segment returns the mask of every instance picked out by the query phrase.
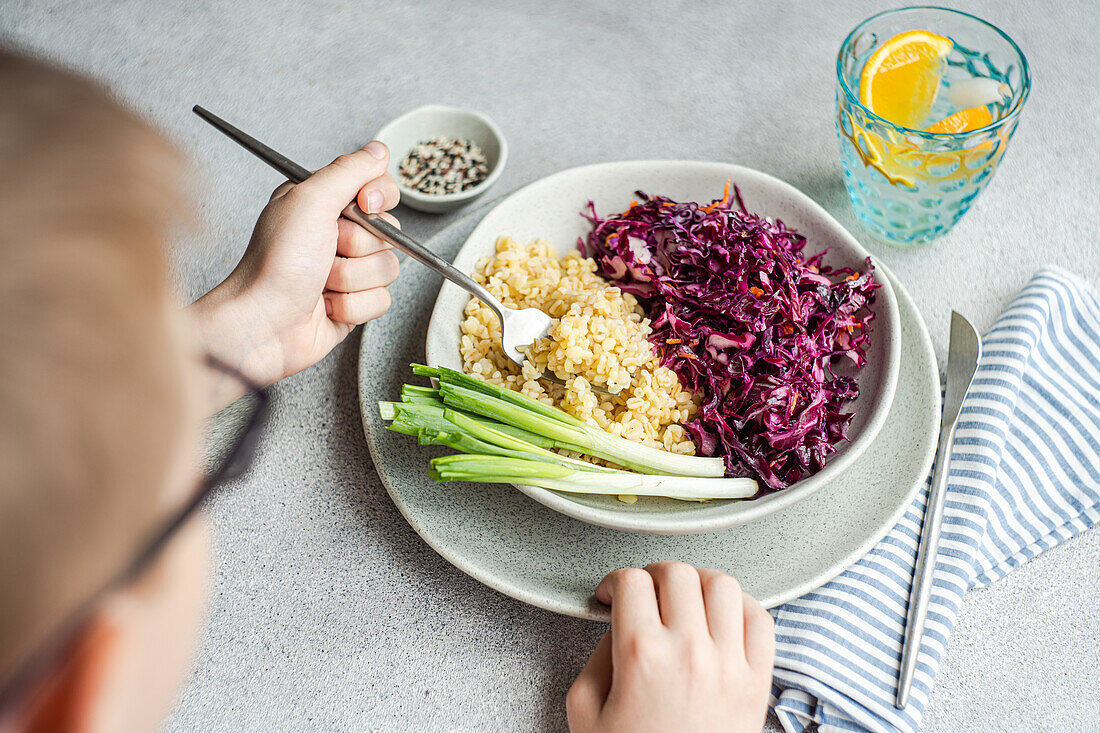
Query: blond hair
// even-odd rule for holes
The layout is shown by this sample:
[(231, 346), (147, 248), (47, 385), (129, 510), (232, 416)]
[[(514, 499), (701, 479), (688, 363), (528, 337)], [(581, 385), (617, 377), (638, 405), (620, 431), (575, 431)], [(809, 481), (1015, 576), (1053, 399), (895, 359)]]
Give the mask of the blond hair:
[(165, 328), (170, 301), (163, 242), (178, 201), (179, 156), (152, 128), (116, 103), (102, 87), (73, 73), (0, 49), (0, 170), (5, 179), (0, 205), (0, 524), (0, 683), (72, 610), (125, 563), (158, 517), (158, 492), (176, 440), (182, 409), (177, 387), (180, 365)]

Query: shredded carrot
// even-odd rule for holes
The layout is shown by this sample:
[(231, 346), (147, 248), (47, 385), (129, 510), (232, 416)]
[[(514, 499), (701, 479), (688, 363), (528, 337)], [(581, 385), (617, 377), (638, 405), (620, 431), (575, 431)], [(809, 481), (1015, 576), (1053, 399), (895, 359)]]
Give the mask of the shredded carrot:
[(793, 395), (790, 408), (792, 412), (797, 405), (799, 396), (796, 391)]
[(854, 280), (860, 276), (860, 273), (856, 272), (853, 272), (844, 279), (847, 281)]
[(755, 286), (749, 287), (749, 292), (758, 298), (764, 296), (764, 291), (760, 288)]
[(728, 204), (729, 200), (731, 183), (731, 179), (727, 179), (724, 190), (723, 196), (721, 200), (712, 203), (701, 208), (703, 210), (709, 213), (719, 206), (724, 206)]
[(789, 324), (784, 324), (780, 326), (780, 330), (783, 335), (789, 335), (793, 333), (795, 329)]
[(696, 360), (697, 358), (695, 355), (682, 349), (679, 353), (681, 357), (687, 358), (692, 360)]
[(666, 339), (666, 344), (672, 345), (674, 344), (678, 344), (682, 343), (682, 340), (678, 338), (669, 338), (671, 339)]

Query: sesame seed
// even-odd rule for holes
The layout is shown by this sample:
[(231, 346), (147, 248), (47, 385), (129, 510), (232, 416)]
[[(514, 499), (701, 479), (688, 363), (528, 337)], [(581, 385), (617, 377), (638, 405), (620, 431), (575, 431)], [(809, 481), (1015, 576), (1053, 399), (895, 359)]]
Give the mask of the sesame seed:
[(399, 181), (407, 187), (429, 195), (441, 195), (464, 191), (484, 181), (490, 171), (483, 151), (470, 140), (450, 137), (436, 137), (416, 144), (408, 152), (399, 166)]

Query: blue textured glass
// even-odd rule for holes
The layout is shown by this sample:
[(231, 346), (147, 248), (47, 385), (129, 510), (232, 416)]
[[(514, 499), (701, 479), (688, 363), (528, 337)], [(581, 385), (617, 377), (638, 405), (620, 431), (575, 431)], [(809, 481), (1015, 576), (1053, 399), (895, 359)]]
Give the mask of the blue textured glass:
[[(845, 40), (837, 57), (837, 129), (844, 181), (860, 224), (878, 238), (901, 245), (926, 243), (946, 233), (959, 221), (991, 179), (1011, 139), (1030, 89), (1030, 74), (1025, 57), (1013, 41), (999, 29), (969, 14), (942, 8), (916, 7), (883, 12), (864, 21)], [(973, 131), (957, 133), (933, 133), (897, 126), (874, 114), (859, 102), (859, 82), (864, 63), (879, 45), (899, 33), (911, 30), (927, 30), (953, 39), (955, 46), (948, 57), (941, 91), (974, 78), (993, 80), (1003, 96), (988, 106), (994, 118), (993, 124)], [(955, 111), (940, 93), (932, 113), (942, 118)]]

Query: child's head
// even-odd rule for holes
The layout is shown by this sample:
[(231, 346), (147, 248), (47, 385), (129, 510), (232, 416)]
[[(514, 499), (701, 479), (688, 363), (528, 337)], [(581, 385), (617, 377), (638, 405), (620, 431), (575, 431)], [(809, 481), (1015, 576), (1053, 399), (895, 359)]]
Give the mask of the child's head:
[[(192, 463), (195, 361), (167, 282), (164, 240), (180, 209), (180, 158), (150, 127), (114, 102), (102, 88), (78, 76), (0, 49), (0, 165), (5, 181), (0, 198), (0, 484), (0, 689), (84, 601), (129, 561), (140, 545), (195, 484)], [(43, 729), (89, 720), (94, 728), (155, 727), (183, 674), (202, 606), (206, 544), (199, 524), (185, 530), (141, 580), (104, 600), (67, 655), (70, 662), (35, 681), (36, 693), (0, 713), (0, 727)]]

